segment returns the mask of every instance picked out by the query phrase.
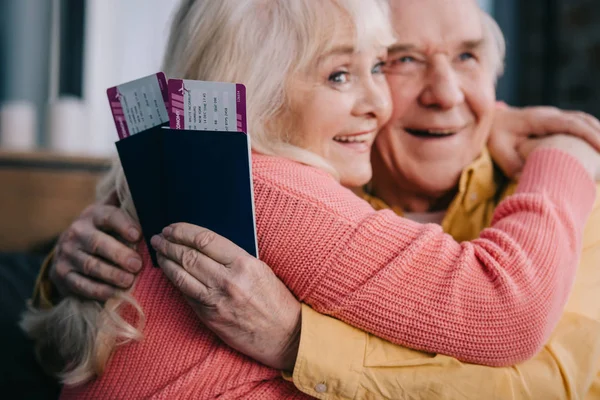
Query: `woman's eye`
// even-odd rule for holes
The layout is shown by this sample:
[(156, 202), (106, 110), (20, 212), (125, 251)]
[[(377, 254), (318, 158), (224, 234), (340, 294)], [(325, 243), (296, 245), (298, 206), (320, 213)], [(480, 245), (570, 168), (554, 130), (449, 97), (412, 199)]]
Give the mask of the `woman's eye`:
[(339, 71), (331, 74), (328, 79), (329, 81), (334, 83), (339, 84), (347, 83), (349, 79), (349, 75), (348, 72), (343, 71)]
[(379, 74), (383, 72), (383, 69), (385, 65), (385, 62), (381, 61), (380, 61), (373, 67), (372, 72), (374, 74)]

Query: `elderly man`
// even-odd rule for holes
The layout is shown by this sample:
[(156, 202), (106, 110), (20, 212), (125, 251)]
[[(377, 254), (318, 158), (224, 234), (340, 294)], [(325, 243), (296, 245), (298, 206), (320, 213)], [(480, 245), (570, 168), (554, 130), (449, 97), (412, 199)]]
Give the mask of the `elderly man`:
[[(196, 310), (203, 322), (231, 346), (268, 365), (293, 371), (293, 381), (299, 390), (319, 398), (520, 399), (583, 398), (590, 390), (600, 358), (600, 302), (595, 293), (600, 284), (600, 208), (596, 207), (585, 234), (583, 257), (574, 291), (560, 324), (544, 349), (530, 361), (510, 368), (494, 368), (465, 364), (446, 356), (423, 353), (397, 346), (300, 305), (266, 265), (244, 253), (236, 246), (218, 236), (200, 250), (208, 256), (191, 266), (199, 275), (209, 273), (211, 263), (237, 265), (221, 276), (222, 286), (211, 299), (199, 298)], [(512, 183), (493, 163), (485, 147), (491, 130), (496, 106), (494, 84), (502, 64), (503, 41), (497, 28), (472, 0), (392, 0), (393, 20), (400, 40), (390, 50), (387, 72), (394, 103), (392, 119), (376, 140), (373, 156), (374, 178), (362, 194), (376, 209), (389, 208), (416, 221), (437, 223), (458, 240), (474, 239), (489, 224), (495, 205), (512, 190)], [(111, 286), (83, 278), (88, 275), (116, 286), (128, 287), (134, 276), (86, 254), (91, 253), (133, 272), (140, 268), (134, 255), (106, 235), (98, 235), (97, 228), (116, 231), (120, 236), (136, 240), (139, 236), (131, 222), (113, 206), (104, 204), (90, 208), (62, 238), (49, 274), (62, 295), (72, 292), (104, 299), (114, 290)], [(507, 118), (506, 126), (518, 120), (525, 126), (506, 128), (526, 132), (547, 129), (541, 122), (554, 126), (554, 132), (576, 129), (600, 131), (600, 124), (592, 117), (577, 113), (562, 113), (549, 109), (529, 110), (525, 117), (516, 109), (498, 111)], [(42, 279), (34, 299), (40, 306), (48, 305), (52, 293), (50, 281)], [(518, 169), (519, 159), (503, 167), (511, 173)], [(87, 244), (78, 247), (77, 240)]]

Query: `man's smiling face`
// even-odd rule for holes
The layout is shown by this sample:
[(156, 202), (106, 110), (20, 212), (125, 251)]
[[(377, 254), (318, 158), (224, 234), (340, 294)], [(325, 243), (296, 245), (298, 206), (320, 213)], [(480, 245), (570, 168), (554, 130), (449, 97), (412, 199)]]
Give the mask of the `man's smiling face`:
[(495, 66), (489, 50), (492, 46), (484, 32), (481, 12), (475, 0), (391, 0), (392, 22), (397, 34), (398, 41), (390, 50), (387, 67), (387, 78), (390, 85), (394, 108), (390, 122), (384, 127), (376, 139), (374, 151), (400, 188), (433, 196), (442, 195), (455, 187), (463, 169), (479, 155), (484, 147), (489, 134), (495, 106)]

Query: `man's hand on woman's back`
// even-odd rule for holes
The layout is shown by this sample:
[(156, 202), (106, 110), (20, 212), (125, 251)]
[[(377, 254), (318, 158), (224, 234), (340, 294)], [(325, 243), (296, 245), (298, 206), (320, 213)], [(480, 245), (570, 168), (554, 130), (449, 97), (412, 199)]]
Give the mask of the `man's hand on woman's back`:
[(141, 227), (125, 212), (119, 208), (116, 195), (112, 194), (109, 198), (89, 206), (69, 227), (60, 237), (55, 252), (54, 259), (49, 272), (50, 279), (57, 288), (61, 296), (76, 295), (85, 298), (104, 301), (113, 295), (115, 291), (129, 288), (132, 284), (136, 274), (142, 267), (141, 257), (130, 245), (141, 240)]
[[(493, 159), (507, 176), (513, 178), (522, 170), (525, 161), (519, 147), (533, 137), (541, 137), (554, 134), (564, 134), (579, 138), (588, 143), (591, 147), (600, 152), (600, 121), (593, 116), (583, 112), (562, 110), (554, 107), (542, 106), (518, 108), (500, 105), (496, 109), (495, 117), (487, 145)], [(566, 142), (573, 143), (572, 139)], [(553, 141), (543, 143), (549, 144)]]

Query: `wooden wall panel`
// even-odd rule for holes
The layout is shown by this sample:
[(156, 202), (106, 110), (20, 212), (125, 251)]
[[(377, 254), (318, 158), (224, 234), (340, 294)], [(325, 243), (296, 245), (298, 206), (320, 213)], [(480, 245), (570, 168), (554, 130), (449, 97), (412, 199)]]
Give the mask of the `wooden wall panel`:
[(106, 159), (61, 156), (47, 153), (14, 153), (0, 152), (0, 251), (27, 251), (50, 241), (69, 225), (83, 209), (95, 200), (95, 187), (98, 180), (108, 169), (110, 162)]

